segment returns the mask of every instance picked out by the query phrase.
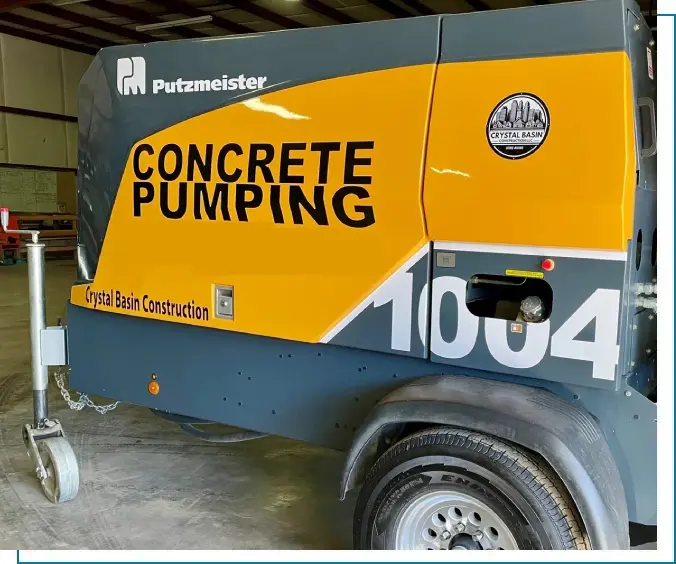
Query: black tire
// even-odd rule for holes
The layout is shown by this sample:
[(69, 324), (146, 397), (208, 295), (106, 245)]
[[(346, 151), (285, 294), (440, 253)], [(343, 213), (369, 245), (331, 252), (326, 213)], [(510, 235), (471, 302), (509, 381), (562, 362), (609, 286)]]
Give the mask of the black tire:
[[(487, 435), (465, 430), (443, 427), (425, 430), (407, 437), (393, 446), (381, 456), (368, 474), (357, 501), (354, 518), (354, 543), (356, 549), (392, 549), (397, 547), (395, 536), (403, 512), (413, 501), (430, 492), (438, 492), (469, 496), (486, 505), (505, 523), (519, 550), (573, 549), (584, 550), (589, 548), (588, 539), (576, 508), (565, 487), (544, 460), (513, 445)], [(471, 548), (483, 548), (482, 543), (474, 543), (469, 536)], [(459, 536), (454, 536), (450, 542), (458, 542)]]

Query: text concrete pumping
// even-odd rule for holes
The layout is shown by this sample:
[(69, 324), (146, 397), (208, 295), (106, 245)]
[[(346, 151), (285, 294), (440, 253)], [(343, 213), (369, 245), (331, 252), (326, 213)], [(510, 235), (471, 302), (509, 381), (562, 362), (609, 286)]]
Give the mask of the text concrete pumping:
[[(133, 184), (134, 215), (141, 218), (145, 205), (157, 204), (163, 216), (170, 219), (179, 219), (190, 213), (196, 219), (249, 221), (249, 210), (265, 207), (274, 223), (302, 224), (309, 219), (319, 225), (329, 225), (329, 209), (333, 212), (332, 216), (345, 226), (356, 228), (368, 227), (376, 221), (367, 186), (372, 182), (369, 170), (374, 143), (370, 141), (283, 143), (277, 152), (273, 144), (257, 143), (244, 147), (236, 143), (228, 143), (215, 149), (213, 144), (189, 144), (185, 152), (178, 144), (166, 144), (157, 151), (149, 143), (137, 146), (133, 154), (133, 171), (136, 179)], [(342, 185), (336, 188), (329, 186), (329, 172), (334, 179), (337, 175)], [(255, 184), (259, 180), (269, 183), (264, 185)], [(156, 177), (159, 182), (149, 182)]]

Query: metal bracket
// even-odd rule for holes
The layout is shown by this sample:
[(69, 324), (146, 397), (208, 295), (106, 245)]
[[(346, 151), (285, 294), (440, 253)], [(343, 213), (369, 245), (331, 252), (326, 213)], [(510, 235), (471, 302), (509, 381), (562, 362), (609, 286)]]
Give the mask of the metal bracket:
[(62, 426), (58, 420), (52, 420), (46, 419), (40, 427), (35, 427), (28, 424), (25, 425), (22, 432), (24, 443), (27, 449), (27, 453), (35, 465), (35, 471), (42, 485), (48, 476), (40, 455), (37, 444), (38, 440), (54, 437), (65, 437)]
[(68, 366), (68, 357), (66, 333), (66, 328), (62, 326), (45, 327), (40, 332), (41, 362), (42, 366)]

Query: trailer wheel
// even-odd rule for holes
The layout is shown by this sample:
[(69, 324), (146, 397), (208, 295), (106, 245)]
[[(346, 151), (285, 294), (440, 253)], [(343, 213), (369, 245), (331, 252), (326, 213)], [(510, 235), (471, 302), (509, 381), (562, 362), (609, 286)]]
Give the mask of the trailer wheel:
[(79, 471), (77, 461), (71, 446), (65, 437), (52, 437), (38, 440), (38, 451), (47, 475), (41, 478), (41, 486), (46, 497), (53, 503), (62, 503), (73, 499), (77, 496), (79, 489)]
[(382, 455), (368, 475), (356, 505), (354, 523), (354, 540), (356, 549), (498, 550), (519, 549), (589, 549), (588, 540), (578, 513), (563, 484), (545, 462), (513, 445), (479, 433), (445, 427), (425, 430), (401, 440)]

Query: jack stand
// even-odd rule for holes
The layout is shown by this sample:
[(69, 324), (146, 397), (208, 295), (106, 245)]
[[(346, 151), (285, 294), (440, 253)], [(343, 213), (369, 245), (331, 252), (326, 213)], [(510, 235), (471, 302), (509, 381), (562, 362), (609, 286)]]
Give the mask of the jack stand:
[[(66, 438), (59, 421), (48, 419), (48, 374), (49, 358), (43, 358), (43, 352), (50, 349), (48, 340), (43, 343), (43, 338), (46, 334), (46, 323), (44, 281), (44, 244), (39, 242), (39, 232), (27, 230), (9, 230), (7, 226), (9, 222), (9, 209), (0, 207), (0, 224), (5, 232), (10, 233), (31, 235), (31, 242), (26, 244), (28, 264), (32, 379), (33, 391), (34, 421), (32, 425), (26, 424), (23, 430), (23, 438), (28, 454), (35, 465), (36, 473), (47, 498), (54, 503), (61, 503), (75, 498), (79, 489), (79, 469), (73, 450)], [(65, 349), (62, 356), (65, 360)]]

